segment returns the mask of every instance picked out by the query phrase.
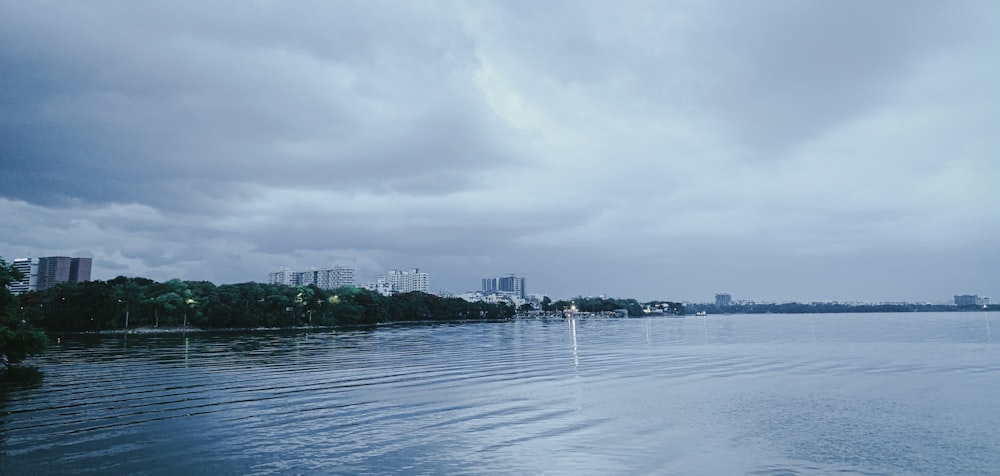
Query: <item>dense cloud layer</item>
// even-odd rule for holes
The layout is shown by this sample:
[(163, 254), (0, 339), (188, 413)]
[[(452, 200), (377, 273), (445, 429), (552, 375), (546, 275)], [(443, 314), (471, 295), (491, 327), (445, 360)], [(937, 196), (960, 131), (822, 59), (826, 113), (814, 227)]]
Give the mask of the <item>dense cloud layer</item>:
[(0, 257), (60, 254), (94, 256), (95, 279), (127, 275), (233, 282), (264, 279), (272, 269), (354, 264), (362, 282), (390, 269), (419, 267), (430, 273), (434, 290), (465, 291), (489, 274), (524, 273), (531, 291), (562, 297), (592, 294), (705, 301), (718, 291), (741, 299), (939, 300), (957, 293), (995, 294), (1000, 280), (1000, 222), (996, 218), (998, 163), (1000, 8), (990, 2), (773, 2), (418, 2), (169, 2), (0, 2), (0, 218), (4, 223)]

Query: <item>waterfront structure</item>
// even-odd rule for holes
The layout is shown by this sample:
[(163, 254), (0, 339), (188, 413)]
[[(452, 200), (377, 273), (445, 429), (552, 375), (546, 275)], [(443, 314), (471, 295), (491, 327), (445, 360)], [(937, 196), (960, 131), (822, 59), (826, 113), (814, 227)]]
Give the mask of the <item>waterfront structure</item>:
[(24, 279), (9, 286), (10, 290), (14, 295), (32, 291), (42, 291), (53, 287), (61, 283), (77, 283), (91, 280), (92, 258), (86, 258), (59, 256), (50, 257), (28, 258), (18, 258), (13, 261), (12, 265), (24, 275)]
[(482, 285), (481, 290), (484, 294), (498, 293), (505, 294), (510, 294), (522, 299), (526, 296), (525, 278), (516, 276), (512, 274), (507, 276), (497, 277), (493, 277), (483, 278), (481, 282)]
[(414, 291), (428, 293), (429, 285), (429, 277), (428, 273), (420, 272), (418, 268), (407, 271), (394, 270), (377, 278), (375, 282), (369, 288), (384, 295), (389, 295)]
[(344, 286), (354, 286), (354, 269), (347, 266), (335, 265), (331, 268), (319, 269), (311, 269), (300, 271), (293, 271), (287, 268), (283, 268), (268, 274), (268, 284), (281, 284), (291, 286), (303, 286), (314, 285), (320, 288), (332, 290)]
[(726, 307), (732, 305), (732, 298), (730, 294), (725, 293), (715, 294), (715, 303), (716, 307)]

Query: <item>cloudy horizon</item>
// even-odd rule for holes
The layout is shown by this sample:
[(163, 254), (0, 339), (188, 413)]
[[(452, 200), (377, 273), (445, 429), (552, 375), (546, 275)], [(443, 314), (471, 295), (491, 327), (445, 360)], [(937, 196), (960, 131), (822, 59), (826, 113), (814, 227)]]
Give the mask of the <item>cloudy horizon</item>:
[(956, 294), (1000, 295), (1000, 222), (997, 218), (1000, 136), (1000, 3), (982, 1), (557, 2), (143, 2), (100, 0), (92, 2), (0, 2), (0, 217), (4, 224), (0, 255), (8, 262), (17, 257), (61, 255), (94, 257), (93, 279), (110, 279), (118, 275), (228, 282), (265, 281), (269, 270), (355, 266), (359, 285), (395, 268), (429, 272), (432, 292), (477, 290), (481, 277), (514, 273), (526, 277), (529, 292), (560, 298), (588, 295), (709, 302), (716, 292), (756, 301), (943, 301)]

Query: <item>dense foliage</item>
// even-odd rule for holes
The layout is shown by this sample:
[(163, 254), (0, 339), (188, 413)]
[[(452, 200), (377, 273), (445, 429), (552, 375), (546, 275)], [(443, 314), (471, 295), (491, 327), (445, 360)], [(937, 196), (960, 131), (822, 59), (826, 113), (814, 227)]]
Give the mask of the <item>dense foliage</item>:
[(22, 280), (24, 275), (0, 258), (0, 353), (4, 359), (3, 366), (8, 363), (17, 363), (29, 356), (43, 352), (47, 345), (47, 339), (44, 333), (28, 324), (23, 315), (16, 299), (7, 288), (9, 284)]
[(560, 311), (574, 305), (578, 311), (595, 313), (606, 312), (611, 312), (623, 309), (627, 310), (629, 316), (642, 316), (644, 313), (643, 307), (636, 299), (618, 299), (595, 297), (578, 297), (570, 301), (564, 300), (560, 300), (550, 303), (547, 310)]
[(24, 294), (20, 297), (26, 320), (50, 331), (94, 331), (142, 327), (195, 327), (203, 329), (314, 326), (361, 326), (392, 322), (430, 320), (504, 319), (514, 316), (514, 308), (504, 304), (471, 303), (458, 298), (444, 298), (416, 291), (387, 297), (365, 289), (350, 287), (328, 290), (310, 286), (271, 285), (252, 282), (217, 286), (209, 282), (172, 280), (162, 283), (143, 278), (120, 277), (111, 280), (61, 284), (44, 291)]

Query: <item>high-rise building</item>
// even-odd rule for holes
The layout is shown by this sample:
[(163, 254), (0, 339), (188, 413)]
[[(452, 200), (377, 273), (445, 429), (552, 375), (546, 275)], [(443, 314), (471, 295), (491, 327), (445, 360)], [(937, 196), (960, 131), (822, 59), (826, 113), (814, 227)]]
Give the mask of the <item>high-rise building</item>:
[(10, 291), (14, 294), (20, 294), (31, 291), (37, 290), (38, 270), (38, 260), (33, 258), (19, 258), (13, 260), (12, 264), (14, 268), (21, 272), (24, 278), (20, 281), (9, 284)]
[(409, 271), (394, 270), (377, 278), (376, 282), (372, 285), (372, 289), (384, 295), (390, 295), (398, 293), (413, 292), (422, 292), (427, 293), (429, 289), (429, 275), (416, 268)]
[(68, 282), (70, 277), (71, 257), (56, 256), (54, 257), (44, 257), (39, 259), (38, 290), (44, 290), (53, 287), (59, 283)]
[(526, 295), (525, 278), (512, 275), (507, 276), (483, 278), (481, 291), (485, 294), (499, 293), (504, 294), (511, 294), (523, 299)]
[(71, 258), (69, 281), (72, 282), (78, 282), (89, 281), (91, 277), (92, 258)]
[(268, 274), (268, 284), (281, 284), (291, 286), (296, 286), (301, 285), (306, 286), (311, 284), (323, 289), (335, 289), (344, 286), (354, 286), (354, 269), (346, 266), (335, 265), (331, 268), (321, 269), (313, 269), (302, 271), (294, 271), (284, 268)]
[(54, 256), (52, 257), (28, 258), (15, 259), (12, 265), (24, 275), (24, 279), (20, 282), (11, 284), (10, 289), (12, 293), (17, 294), (32, 291), (42, 291), (61, 283), (77, 283), (91, 280), (92, 258), (74, 258), (62, 256)]
[(732, 302), (731, 294), (721, 293), (715, 295), (715, 305), (718, 307), (722, 307), (731, 306)]

